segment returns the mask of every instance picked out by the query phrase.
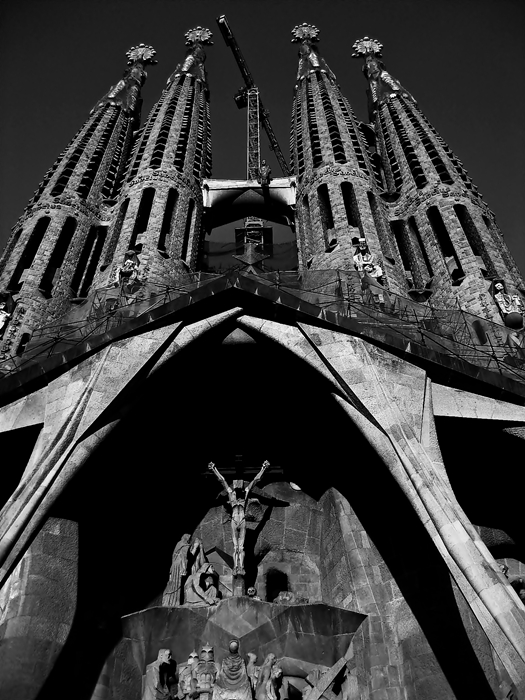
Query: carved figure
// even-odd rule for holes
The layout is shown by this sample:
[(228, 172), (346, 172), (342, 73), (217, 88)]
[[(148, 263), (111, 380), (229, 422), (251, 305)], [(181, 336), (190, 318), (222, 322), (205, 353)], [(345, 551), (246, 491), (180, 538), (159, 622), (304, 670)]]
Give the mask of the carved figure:
[(256, 700), (280, 700), (280, 695), (279, 690), (282, 683), (282, 669), (277, 662), (274, 653), (269, 653), (260, 669), (255, 694)]
[(142, 700), (170, 700), (175, 697), (172, 693), (172, 689), (175, 684), (175, 674), (173, 670), (171, 651), (168, 649), (159, 649), (157, 660), (147, 666), (143, 688)]
[(204, 606), (217, 604), (220, 599), (216, 582), (217, 575), (212, 564), (206, 562), (193, 574), (188, 577), (184, 587), (184, 603), (188, 605), (197, 606)]
[(191, 682), (191, 697), (196, 699), (205, 700), (211, 700), (214, 685), (218, 671), (218, 667), (214, 660), (214, 650), (208, 643), (200, 649), (199, 659), (193, 666)]
[(188, 552), (190, 548), (190, 535), (185, 533), (175, 547), (172, 558), (169, 580), (163, 594), (162, 605), (168, 607), (173, 607), (181, 604), (182, 578), (188, 574)]
[(187, 663), (180, 666), (178, 671), (179, 679), (179, 684), (177, 697), (181, 700), (185, 700), (191, 693), (191, 681), (193, 668), (198, 659), (198, 654), (193, 650), (189, 655)]
[(223, 660), (218, 674), (215, 683), (213, 691), (212, 700), (252, 700), (252, 694), (250, 680), (247, 670), (246, 665), (239, 652), (239, 641), (235, 639), (229, 642), (229, 653)]
[(258, 174), (257, 180), (261, 185), (263, 187), (268, 187), (270, 183), (271, 179), (271, 169), (264, 159), (263, 159), (260, 166)]
[(518, 329), (523, 326), (523, 319), (524, 307), (521, 298), (516, 294), (511, 295), (507, 293), (503, 280), (496, 280), (494, 283), (494, 298), (499, 308), (505, 323), (509, 327)]
[(256, 688), (260, 670), (260, 667), (255, 664), (257, 658), (256, 654), (250, 652), (246, 655), (248, 656), (247, 673), (250, 680), (251, 686), (254, 692)]
[(213, 462), (209, 463), (208, 467), (216, 476), (227, 491), (230, 506), (232, 510), (231, 520), (233, 544), (234, 548), (234, 560), (233, 575), (244, 575), (244, 560), (245, 556), (244, 545), (246, 530), (246, 512), (249, 494), (252, 489), (261, 479), (266, 469), (270, 466), (268, 461), (264, 461), (261, 469), (249, 485), (243, 489), (243, 481), (234, 481), (233, 488), (228, 485), (222, 474), (218, 471)]

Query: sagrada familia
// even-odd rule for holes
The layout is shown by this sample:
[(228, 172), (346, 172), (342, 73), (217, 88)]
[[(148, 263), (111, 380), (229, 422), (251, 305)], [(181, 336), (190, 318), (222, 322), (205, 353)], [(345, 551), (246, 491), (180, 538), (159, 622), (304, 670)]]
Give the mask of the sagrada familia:
[[(212, 32), (200, 26), (186, 33), (186, 51), (147, 118), (141, 123), (141, 93), (156, 50), (144, 44), (131, 48), (123, 77), (102, 97), (46, 175), (14, 228), (0, 262), (0, 441), (2, 460), (0, 531), (0, 699), (13, 700), (72, 697), (81, 700), (186, 700), (443, 700), (525, 698), (525, 545), (521, 475), (525, 442), (525, 284), (492, 213), (461, 163), (399, 80), (386, 71), (380, 42), (365, 36), (352, 46), (368, 85), (369, 123), (359, 122), (318, 46), (318, 28), (302, 23), (291, 34), (300, 51), (291, 118), (291, 160), (279, 178), (260, 157), (259, 126), (269, 121), (251, 76), (236, 100), (248, 107), (248, 167), (246, 180), (213, 180), (206, 50)], [(215, 227), (239, 221), (236, 263), (223, 273), (206, 269), (206, 237)], [(296, 240), (295, 265), (277, 265), (271, 223), (289, 226)], [(243, 64), (233, 36), (228, 41)]]

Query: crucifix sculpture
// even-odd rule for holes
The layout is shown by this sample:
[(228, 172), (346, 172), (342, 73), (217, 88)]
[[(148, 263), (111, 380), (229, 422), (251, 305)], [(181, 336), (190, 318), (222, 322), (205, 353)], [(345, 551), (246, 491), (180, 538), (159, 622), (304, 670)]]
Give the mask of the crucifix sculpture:
[(234, 557), (233, 576), (242, 576), (245, 574), (244, 567), (244, 545), (246, 530), (246, 513), (250, 492), (255, 485), (261, 480), (266, 470), (270, 465), (268, 461), (264, 461), (261, 469), (247, 487), (243, 487), (244, 482), (241, 480), (235, 480), (231, 488), (224, 477), (218, 470), (213, 462), (209, 462), (208, 469), (214, 473), (217, 478), (227, 491), (229, 504), (232, 510), (231, 517), (232, 535), (234, 551), (233, 559)]

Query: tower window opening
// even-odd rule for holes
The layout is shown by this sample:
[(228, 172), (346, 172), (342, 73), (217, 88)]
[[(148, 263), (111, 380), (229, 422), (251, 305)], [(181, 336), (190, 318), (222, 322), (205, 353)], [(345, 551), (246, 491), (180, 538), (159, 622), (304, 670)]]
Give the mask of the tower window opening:
[(103, 226), (95, 226), (95, 239), (91, 255), (87, 264), (85, 273), (80, 290), (79, 296), (83, 298), (86, 297), (91, 287), (101, 255), (107, 234), (107, 228)]
[(410, 236), (410, 232), (406, 223), (402, 220), (395, 220), (390, 222), (391, 230), (396, 241), (402, 262), (406, 273), (409, 286), (413, 286), (418, 289), (422, 289), (425, 285), (425, 279), (422, 273), (417, 257), (417, 253), (414, 246), (414, 243)]
[(426, 268), (427, 275), (429, 279), (434, 276), (433, 269), (420, 233), (419, 228), (415, 219), (413, 216), (409, 217), (407, 222), (409, 230), (415, 239), (415, 242), (423, 260)]
[(115, 107), (111, 107), (112, 111), (105, 127), (102, 132), (97, 145), (92, 155), (84, 172), (80, 183), (76, 191), (80, 197), (86, 199), (90, 192), (105, 154), (116, 124), (118, 118), (119, 112)]
[(355, 228), (359, 228), (362, 234), (362, 226), (356, 197), (354, 188), (352, 184), (348, 182), (341, 182), (341, 189), (347, 220), (349, 225)]
[(110, 241), (107, 247), (103, 267), (104, 269), (111, 264), (118, 242), (129, 205), (130, 201), (128, 197), (121, 205), (118, 213)]
[(172, 230), (174, 223), (174, 213), (178, 197), (178, 193), (176, 189), (170, 188), (166, 202), (162, 224), (157, 247), (158, 250), (165, 253), (171, 239)]
[(115, 193), (122, 177), (123, 165), (123, 158), (126, 148), (126, 143), (129, 139), (129, 135), (131, 119), (128, 115), (121, 113), (120, 117), (119, 134), (111, 162), (106, 175), (106, 178), (101, 190), (102, 197), (106, 199), (111, 198)]
[(341, 94), (337, 93), (337, 100), (342, 113), (345, 124), (352, 143), (352, 146), (360, 169), (364, 172), (368, 174), (369, 172), (364, 154), (357, 133), (355, 121), (355, 117), (351, 109)]
[(41, 280), (39, 287), (45, 297), (50, 298), (55, 283), (55, 279), (61, 268), (70, 245), (77, 226), (77, 220), (73, 217), (68, 217), (64, 223)]
[(139, 133), (128, 164), (128, 181), (132, 181), (137, 174), (152, 130), (156, 122), (157, 115), (162, 107), (168, 93), (165, 92), (150, 112), (143, 128)]
[(317, 73), (318, 85), (331, 143), (335, 161), (341, 163), (345, 163), (347, 161), (336, 117), (330, 97), (321, 73)]
[(428, 155), (441, 181), (446, 184), (453, 184), (453, 180), (450, 175), (445, 165), (434, 144), (406, 102), (401, 98), (399, 102), (416, 132)]
[(322, 153), (316, 118), (312, 85), (310, 80), (308, 77), (307, 92), (307, 115), (311, 149), (313, 166), (314, 168), (319, 167), (322, 163)]
[(161, 166), (165, 149), (169, 136), (174, 116), (182, 88), (177, 84), (170, 99), (159, 130), (153, 151), (150, 161), (150, 167), (157, 170)]
[(187, 92), (185, 105), (178, 142), (177, 143), (174, 159), (174, 164), (177, 170), (181, 172), (183, 171), (186, 157), (187, 145), (188, 145), (192, 122), (192, 118), (194, 106), (194, 96), (195, 90), (193, 86), (190, 86)]
[(465, 235), (474, 254), (483, 264), (483, 268), (485, 271), (485, 276), (493, 276), (497, 275), (494, 265), (483, 240), (466, 206), (457, 203), (453, 208)]
[(186, 261), (188, 251), (189, 241), (190, 234), (191, 230), (194, 207), (195, 204), (193, 199), (190, 199), (189, 201), (184, 233), (181, 250), (180, 256), (182, 260)]
[(50, 217), (42, 217), (37, 222), (28, 240), (17, 264), (8, 286), (8, 290), (12, 292), (18, 292), (21, 288), (23, 283), (22, 276), (25, 270), (30, 268), (37, 253), (41, 243), (50, 223)]
[(89, 230), (83, 247), (70, 285), (73, 297), (78, 297), (82, 281), (96, 240), (98, 227), (94, 224)]
[(427, 211), (427, 216), (444, 259), (451, 278), (454, 282), (458, 282), (464, 278), (464, 273), (458, 256), (452, 242), (448, 231), (444, 223), (437, 206), (432, 206)]
[(376, 198), (372, 192), (366, 192), (376, 231), (378, 235), (383, 253), (391, 262), (395, 263), (395, 261), (390, 232), (386, 226), (384, 217)]
[(147, 231), (148, 224), (155, 194), (155, 187), (144, 188), (142, 195), (129, 245), (130, 249), (134, 248), (136, 244), (139, 235)]
[(62, 194), (68, 183), (82, 154), (85, 150), (102, 119), (107, 109), (101, 109), (97, 115), (86, 130), (82, 138), (73, 151), (60, 174), (51, 191), (51, 196), (55, 197)]
[(325, 240), (325, 244), (327, 251), (331, 246), (328, 231), (334, 228), (334, 223), (328, 188), (327, 184), (322, 184), (317, 189), (318, 200), (321, 217), (321, 221)]
[(267, 570), (265, 577), (266, 598), (267, 602), (272, 602), (278, 598), (280, 592), (285, 592), (289, 591), (289, 581), (286, 572), (280, 570), (275, 568), (271, 568)]
[(422, 189), (427, 183), (427, 179), (424, 173), (421, 165), (400, 118), (392, 104), (389, 103), (387, 106), (391, 119), (393, 125), (414, 181), (418, 189)]
[(385, 104), (379, 113), (380, 137), (382, 139), (384, 163), (384, 170), (386, 171), (387, 181), (389, 188), (398, 191), (402, 188), (402, 178), (400, 168), (392, 145), (385, 118), (386, 108)]

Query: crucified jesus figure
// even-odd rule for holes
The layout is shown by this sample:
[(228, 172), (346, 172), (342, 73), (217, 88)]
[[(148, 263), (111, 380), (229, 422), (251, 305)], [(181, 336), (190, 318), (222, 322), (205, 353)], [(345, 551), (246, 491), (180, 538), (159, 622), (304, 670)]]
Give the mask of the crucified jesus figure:
[[(260, 481), (263, 476), (265, 471), (270, 465), (268, 461), (264, 461), (261, 469), (248, 486), (243, 489), (243, 481), (233, 483), (233, 487), (229, 486), (224, 477), (218, 470), (213, 462), (209, 462), (208, 469), (214, 473), (226, 490), (228, 495), (229, 504), (232, 510), (232, 535), (234, 550), (234, 560), (233, 575), (244, 575), (244, 545), (246, 530), (246, 513), (248, 502), (249, 494), (253, 487)], [(244, 490), (244, 496), (241, 495)]]

